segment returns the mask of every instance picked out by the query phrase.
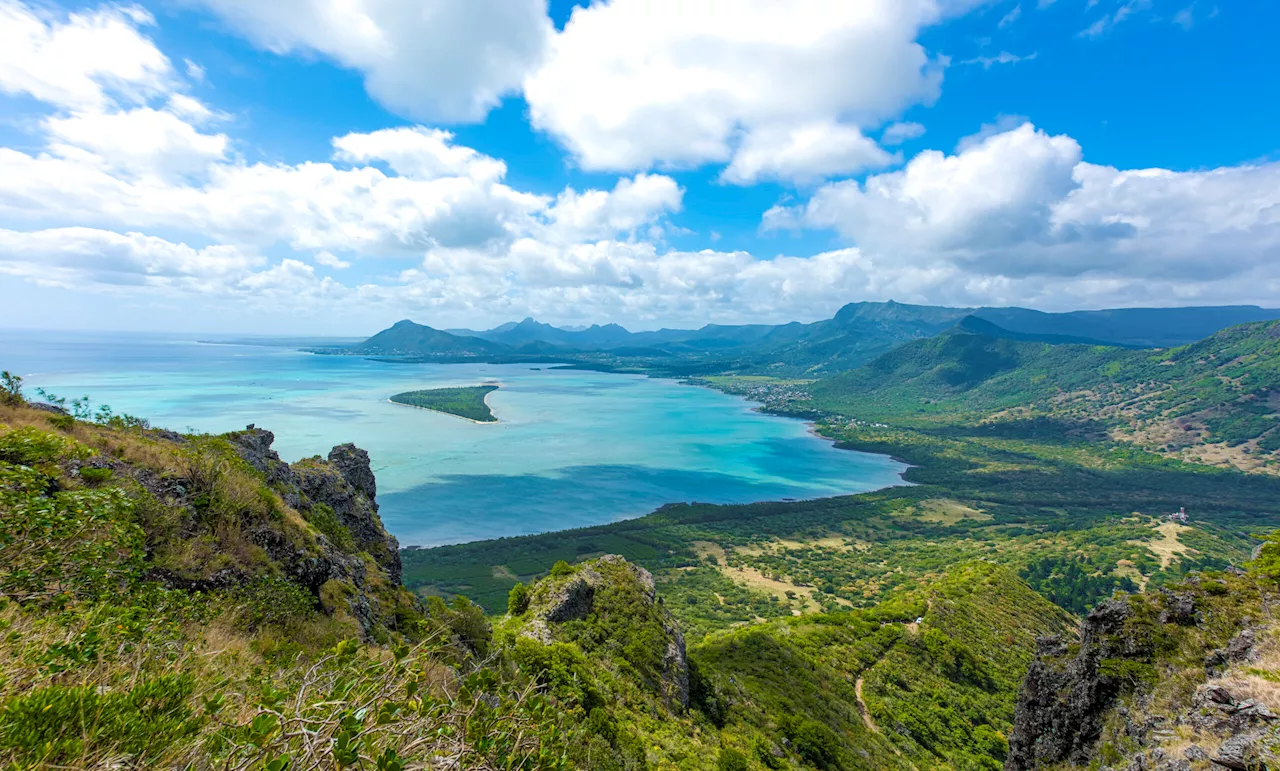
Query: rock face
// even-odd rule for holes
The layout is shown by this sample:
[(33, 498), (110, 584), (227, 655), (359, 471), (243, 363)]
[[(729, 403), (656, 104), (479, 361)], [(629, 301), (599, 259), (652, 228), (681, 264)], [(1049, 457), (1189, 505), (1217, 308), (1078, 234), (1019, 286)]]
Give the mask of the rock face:
[[(1045, 637), (1019, 693), (1005, 771), (1030, 771), (1047, 768), (1085, 767), (1119, 771), (1199, 771), (1210, 768), (1255, 771), (1280, 767), (1280, 719), (1263, 700), (1275, 693), (1272, 686), (1251, 667), (1259, 659), (1258, 642), (1271, 634), (1253, 626), (1247, 611), (1270, 602), (1250, 579), (1229, 574), (1229, 579), (1189, 579), (1178, 591), (1160, 590), (1103, 602), (1082, 622), (1079, 643)], [(1205, 666), (1199, 683), (1191, 694), (1196, 668), (1186, 665), (1203, 657)]]
[(558, 641), (576, 642), (590, 653), (604, 631), (611, 647), (624, 647), (635, 640), (660, 641), (659, 648), (647, 651), (641, 669), (650, 668), (655, 690), (670, 708), (683, 710), (689, 705), (689, 673), (685, 641), (676, 621), (657, 598), (653, 576), (646, 570), (630, 563), (619, 555), (607, 555), (576, 567), (571, 574), (544, 579), (534, 587), (527, 620), (520, 629), (520, 635), (548, 644)]
[(1118, 692), (1118, 683), (1100, 675), (1100, 663), (1118, 652), (1111, 649), (1118, 639), (1123, 644), (1122, 631), (1131, 611), (1126, 600), (1110, 600), (1100, 604), (1083, 622), (1078, 655), (1063, 661), (1069, 649), (1058, 637), (1041, 639), (1037, 658), (1025, 678), (1016, 709), (1014, 727), (1009, 737), (1010, 751), (1005, 767), (1006, 771), (1029, 771), (1043, 764), (1061, 762), (1086, 763), (1101, 732), (1103, 718)]
[[(373, 628), (378, 604), (365, 590), (369, 577), (359, 553), (366, 552), (385, 571), (388, 582), (397, 586), (401, 579), (401, 565), (397, 540), (384, 529), (377, 512), (375, 479), (367, 452), (347, 443), (333, 448), (326, 461), (318, 457), (303, 460), (293, 465), (283, 462), (271, 447), (275, 436), (269, 431), (250, 425), (246, 430), (227, 435), (240, 457), (259, 473), (290, 507), (294, 508), (320, 531), (321, 547), (318, 551), (301, 548), (277, 529), (262, 527), (249, 537), (283, 567), (293, 580), (320, 596), (325, 586), (336, 579), (354, 588), (345, 601), (352, 616), (358, 620), (366, 632)], [(351, 543), (341, 542), (344, 530)]]

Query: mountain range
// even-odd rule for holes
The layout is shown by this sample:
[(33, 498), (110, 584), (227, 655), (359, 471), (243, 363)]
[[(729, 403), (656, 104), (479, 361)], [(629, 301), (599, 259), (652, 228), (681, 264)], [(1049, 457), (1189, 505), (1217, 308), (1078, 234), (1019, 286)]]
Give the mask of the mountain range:
[(937, 335), (969, 317), (971, 325), (986, 321), (1011, 334), (1049, 342), (1066, 342), (1134, 348), (1164, 348), (1192, 343), (1226, 327), (1249, 322), (1280, 319), (1280, 310), (1248, 306), (1128, 309), (1050, 313), (1020, 308), (956, 308), (889, 303), (852, 303), (841, 308), (833, 318), (811, 323), (794, 322), (777, 325), (707, 325), (695, 330), (665, 329), (633, 333), (616, 324), (596, 325), (583, 329), (563, 329), (528, 318), (482, 331), (463, 329), (440, 330), (405, 320), (348, 349), (347, 353), (408, 357), (554, 357), (626, 365), (648, 360), (647, 367), (679, 374), (701, 374), (732, 370), (742, 373), (817, 376), (853, 369), (905, 342)]

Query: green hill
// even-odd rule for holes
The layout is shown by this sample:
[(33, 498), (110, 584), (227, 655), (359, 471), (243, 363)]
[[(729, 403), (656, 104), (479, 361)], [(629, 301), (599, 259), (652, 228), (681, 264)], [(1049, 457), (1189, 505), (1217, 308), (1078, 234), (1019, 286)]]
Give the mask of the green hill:
[(1085, 345), (1037, 342), (990, 327), (965, 324), (939, 336), (903, 345), (863, 367), (809, 386), (812, 408), (869, 420), (890, 420), (902, 425), (1050, 418), (1082, 433), (1099, 432), (1155, 450), (1192, 456), (1207, 452), (1206, 445), (1240, 468), (1266, 468), (1280, 449), (1277, 415), (1280, 411), (1280, 322), (1261, 322), (1233, 327), (1194, 344), (1157, 352)]
[(416, 356), (482, 356), (508, 354), (513, 350), (507, 345), (478, 338), (455, 335), (407, 320), (402, 320), (391, 327), (346, 350), (350, 353), (373, 355)]

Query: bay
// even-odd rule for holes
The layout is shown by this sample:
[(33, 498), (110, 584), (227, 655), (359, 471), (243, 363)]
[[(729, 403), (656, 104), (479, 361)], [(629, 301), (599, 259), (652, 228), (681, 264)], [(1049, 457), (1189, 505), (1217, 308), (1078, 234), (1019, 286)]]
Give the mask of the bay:
[[(185, 336), (60, 333), (8, 330), (0, 343), (0, 367), (24, 375), (31, 396), (37, 386), (69, 399), (81, 396), (174, 430), (219, 433), (254, 424), (276, 433), (275, 448), (286, 461), (325, 453), (337, 443), (352, 442), (371, 453), (384, 523), (403, 545), (431, 546), (589, 526), (642, 515), (671, 502), (741, 503), (852, 494), (901, 483), (902, 464), (882, 456), (835, 449), (800, 421), (759, 414), (742, 398), (668, 380), (528, 365), (382, 363), (357, 357), (316, 355), (285, 347), (201, 343)], [(478, 384), (491, 381), (502, 386), (487, 399), (500, 423), (478, 424), (441, 413), (388, 403), (388, 396), (405, 390)]]

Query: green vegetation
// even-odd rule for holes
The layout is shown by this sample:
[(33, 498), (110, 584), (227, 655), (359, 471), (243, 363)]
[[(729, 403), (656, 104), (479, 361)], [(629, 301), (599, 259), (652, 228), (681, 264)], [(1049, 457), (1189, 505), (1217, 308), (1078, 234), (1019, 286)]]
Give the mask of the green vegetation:
[[(820, 432), (850, 449), (895, 455), (909, 463), (908, 486), (825, 500), (740, 506), (672, 505), (639, 519), (581, 530), (396, 554), (376, 514), (371, 488), (340, 470), (364, 455), (350, 447), (288, 465), (270, 452), (271, 434), (255, 429), (215, 437), (154, 431), (144, 420), (41, 393), (52, 406), (30, 406), (15, 375), (0, 374), (0, 768), (114, 767), (267, 770), (314, 768), (399, 770), (449, 763), (477, 769), (966, 769), (1032, 768), (1027, 749), (1063, 714), (1091, 762), (1113, 766), (1162, 744), (1165, 759), (1187, 742), (1227, 748), (1220, 726), (1195, 721), (1189, 704), (1215, 676), (1256, 702), (1274, 696), (1280, 662), (1269, 620), (1280, 569), (1280, 526), (1280, 476), (1191, 462), (1210, 449), (1237, 449), (1230, 465), (1256, 472), (1274, 471), (1278, 323), (1230, 329), (1199, 344), (1157, 353), (1053, 341), (1044, 333), (1000, 337), (969, 321), (946, 335), (907, 344), (844, 376), (812, 382), (740, 372), (711, 382), (765, 398), (772, 409), (815, 419)], [(410, 392), (393, 400), (491, 421), (481, 388)], [(1079, 641), (1069, 638), (1076, 616), (1095, 608)], [(1253, 574), (1238, 571), (1261, 540)], [(1177, 449), (1159, 433), (1181, 425)], [(740, 328), (731, 334), (761, 340), (768, 332)], [(1187, 524), (1167, 517), (1185, 506)], [(876, 321), (897, 325), (900, 310)]]
[(574, 736), (559, 712), (515, 673), (500, 674), (480, 666), (489, 625), (470, 602), (420, 604), (394, 582), (373, 555), (325, 535), (340, 517), (332, 508), (306, 498), (274, 462), (272, 483), (236, 449), (242, 437), (181, 436), (120, 425), (110, 414), (94, 424), (27, 407), (17, 399), (0, 408), (0, 699), (0, 766), (6, 769), (127, 767), (275, 769), (302, 767), (399, 769), (445, 753), (467, 768), (565, 769)]
[(499, 388), (494, 385), (481, 386), (431, 389), (400, 393), (389, 398), (392, 402), (441, 412), (461, 417), (478, 422), (498, 422), (485, 401), (485, 396)]
[(1044, 344), (996, 337), (963, 329), (905, 345), (862, 368), (812, 385), (807, 409), (863, 421), (882, 421), (903, 428), (986, 425), (989, 433), (1003, 431), (1057, 433), (1061, 439), (1116, 438), (1170, 457), (1204, 461), (1212, 448), (1223, 464), (1247, 470), (1280, 471), (1280, 458), (1272, 448), (1280, 431), (1276, 394), (1280, 392), (1280, 322), (1260, 322), (1226, 329), (1200, 342), (1166, 351), (1137, 351), (1097, 346)]

